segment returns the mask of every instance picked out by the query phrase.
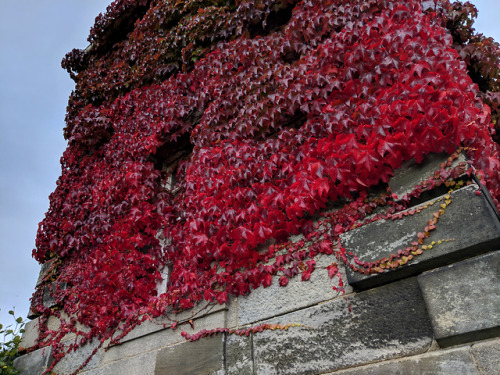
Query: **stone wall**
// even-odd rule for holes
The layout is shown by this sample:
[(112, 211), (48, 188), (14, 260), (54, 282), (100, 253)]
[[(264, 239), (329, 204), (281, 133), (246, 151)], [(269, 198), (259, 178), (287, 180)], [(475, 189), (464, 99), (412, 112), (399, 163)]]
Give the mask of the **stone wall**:
[[(183, 321), (193, 320), (194, 329), (186, 324), (175, 330), (164, 328), (161, 320), (143, 323), (127, 335), (119, 345), (111, 346), (108, 351), (99, 350), (81, 374), (93, 375), (174, 374), (236, 374), (241, 375), (288, 374), (500, 374), (500, 221), (487, 193), (475, 183), (451, 193), (451, 204), (426, 243), (445, 241), (396, 269), (378, 274), (365, 275), (348, 270), (341, 270), (346, 282), (344, 295), (335, 292), (325, 269), (319, 268), (332, 262), (325, 257), (319, 259), (317, 269), (306, 283), (295, 277), (286, 288), (279, 287), (276, 279), (270, 287), (255, 290), (249, 296), (230, 299), (229, 303), (202, 312), (198, 317), (187, 311), (177, 318)], [(355, 229), (342, 235), (341, 242), (346, 249), (355, 253), (361, 260), (370, 261), (386, 257), (417, 236), (433, 211), (422, 210), (418, 215), (408, 215), (399, 220), (380, 220)], [(391, 181), (391, 189), (401, 196), (421, 180), (433, 172), (442, 160), (436, 155), (422, 165), (407, 164)], [(193, 334), (203, 329), (248, 327), (263, 323), (279, 324), (296, 323), (302, 325), (284, 330), (268, 330), (246, 336), (221, 334), (188, 343), (181, 335), (181, 329)], [(51, 362), (51, 348), (31, 352), (15, 360), (22, 374), (40, 374)], [(97, 344), (91, 343), (66, 356), (53, 370), (59, 374), (67, 374), (76, 370)], [(38, 318), (29, 323), (22, 342), (24, 348), (33, 347), (36, 342)], [(440, 203), (444, 198), (439, 194), (414, 203), (416, 209), (432, 202)], [(56, 328), (57, 321), (50, 322)], [(68, 345), (73, 338), (67, 337)]]

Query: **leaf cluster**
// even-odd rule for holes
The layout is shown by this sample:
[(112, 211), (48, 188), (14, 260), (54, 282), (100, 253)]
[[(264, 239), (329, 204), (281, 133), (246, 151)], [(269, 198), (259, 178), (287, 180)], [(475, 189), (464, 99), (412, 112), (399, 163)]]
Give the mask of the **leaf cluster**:
[(14, 375), (20, 373), (14, 366), (14, 361), (19, 355), (19, 344), (21, 340), (21, 336), (25, 331), (24, 329), (25, 323), (21, 317), (16, 318), (14, 310), (10, 310), (9, 313), (15, 321), (15, 323), (4, 327), (3, 324), (0, 324), (0, 334), (2, 337), (2, 342), (0, 342), (0, 374), (5, 375)]

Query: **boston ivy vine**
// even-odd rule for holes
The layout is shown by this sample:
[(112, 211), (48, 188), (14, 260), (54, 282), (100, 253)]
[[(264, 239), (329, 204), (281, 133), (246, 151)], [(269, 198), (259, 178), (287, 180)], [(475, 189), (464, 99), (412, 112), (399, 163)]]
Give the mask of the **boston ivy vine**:
[[(386, 184), (395, 170), (412, 157), (419, 163), (428, 153), (451, 153), (465, 145), (469, 159), (499, 205), (500, 194), (500, 168), (498, 138), (499, 44), (472, 31), (471, 22), (476, 10), (469, 4), (427, 1), (407, 0), (321, 0), (311, 1), (281, 0), (116, 0), (98, 17), (89, 37), (90, 48), (70, 51), (62, 63), (77, 83), (69, 102), (65, 132), (69, 145), (62, 158), (62, 173), (50, 198), (50, 207), (39, 227), (34, 256), (40, 263), (57, 259), (57, 279), (52, 284), (52, 295), (67, 315), (72, 317), (56, 332), (42, 328), (41, 345), (54, 345), (57, 360), (64, 354), (60, 338), (69, 331), (77, 332), (83, 343), (95, 337), (103, 341), (169, 309), (189, 309), (200, 301), (226, 303), (229, 294), (246, 295), (253, 289), (270, 285), (275, 274), (283, 287), (298, 273), (306, 281), (315, 269), (315, 258), (323, 254), (332, 256), (329, 276), (339, 275), (336, 259), (347, 259), (337, 244), (339, 235), (355, 225), (380, 204), (388, 207), (391, 214), (405, 206), (389, 193), (369, 200), (369, 188)], [(176, 165), (176, 191), (165, 188), (171, 172), (162, 167), (174, 150), (187, 147), (191, 154)], [(36, 309), (45, 318), (59, 311), (43, 307), (44, 283), (32, 298)], [(170, 269), (167, 290), (156, 292), (163, 268)], [(304, 239), (288, 244), (289, 236), (301, 234)], [(439, 181), (448, 181), (453, 173), (447, 172)], [(89, 328), (84, 332), (77, 330), (77, 322)], [(328, 210), (339, 202), (344, 206), (338, 210)]]

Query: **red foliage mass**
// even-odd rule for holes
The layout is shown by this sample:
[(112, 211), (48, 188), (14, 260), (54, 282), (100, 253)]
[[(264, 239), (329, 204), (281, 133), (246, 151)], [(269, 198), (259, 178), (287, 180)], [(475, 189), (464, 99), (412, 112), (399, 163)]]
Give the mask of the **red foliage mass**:
[[(489, 49), (488, 71), (477, 73), (488, 85), (481, 94), (466, 70), (475, 52), (456, 41), (444, 26), (450, 20), (448, 3), (423, 11), (419, 0), (312, 1), (272, 0), (238, 1), (128, 1), (114, 1), (106, 15), (98, 17), (89, 40), (95, 45), (89, 52), (73, 51), (62, 62), (78, 83), (69, 104), (65, 134), (70, 144), (62, 157), (62, 173), (45, 219), (40, 224), (34, 256), (40, 263), (55, 257), (59, 262), (59, 280), (68, 284), (59, 294), (65, 311), (92, 329), (88, 336), (107, 336), (123, 321), (137, 323), (140, 314), (161, 315), (167, 307), (190, 308), (199, 300), (226, 302), (227, 294), (246, 295), (254, 288), (270, 285), (272, 275), (281, 274), (280, 285), (287, 285), (288, 278), (300, 273), (306, 281), (315, 267), (313, 258), (320, 253), (340, 256), (333, 243), (370, 208), (359, 200), (370, 187), (387, 182), (394, 170), (413, 157), (420, 162), (427, 153), (452, 152), (467, 145), (469, 157), (497, 201), (500, 197), (498, 147), (492, 140), (490, 109), (480, 97), (495, 96), (491, 77), (498, 73), (498, 44), (481, 40)], [(173, 147), (187, 133), (194, 150), (188, 159), (180, 163), (177, 173), (179, 191), (175, 194), (164, 188), (167, 173), (159, 167), (159, 149)], [(352, 203), (317, 227), (311, 220), (331, 202), (354, 199)], [(159, 271), (165, 264), (171, 268), (167, 292), (157, 296), (156, 287), (161, 278)], [(278, 255), (289, 235), (303, 233), (305, 240)], [(338, 268), (331, 266), (328, 273), (335, 275)], [(459, 26), (448, 25), (456, 35)], [(45, 310), (37, 298), (39, 311)]]

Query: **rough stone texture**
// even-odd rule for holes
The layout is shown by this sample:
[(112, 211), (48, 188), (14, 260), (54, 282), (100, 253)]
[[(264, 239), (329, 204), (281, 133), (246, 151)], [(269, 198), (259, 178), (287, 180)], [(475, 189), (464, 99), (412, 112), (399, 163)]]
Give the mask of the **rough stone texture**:
[(475, 375), (493, 375), (500, 374), (500, 339), (488, 340), (455, 348), (435, 351), (411, 357), (366, 365), (359, 367), (338, 371), (333, 374), (340, 375), (384, 375), (389, 374), (394, 375), (419, 374), (432, 375), (436, 374), (445, 375), (462, 375), (466, 374)]
[[(33, 347), (38, 339), (39, 335), (38, 329), (38, 325), (40, 318), (36, 318), (28, 322), (25, 327), (25, 331), (22, 336), (20, 344), (20, 348), (24, 349), (28, 349)], [(61, 324), (60, 319), (55, 316), (50, 316), (47, 323), (47, 329), (55, 331), (59, 329)], [(75, 333), (70, 333), (65, 336), (63, 340), (69, 340), (75, 338)], [(80, 324), (76, 324), (76, 328), (83, 331), (88, 331), (88, 328)], [(63, 311), (59, 311), (63, 320), (69, 320), (69, 318)]]
[(500, 334), (500, 251), (496, 251), (422, 274), (418, 278), (431, 319), (436, 339), (441, 346), (455, 345), (466, 342), (485, 338), (494, 337)]
[[(460, 374), (483, 375), (500, 374), (500, 338), (439, 350), (433, 339), (433, 327), (451, 331), (437, 340), (442, 345), (452, 345), (499, 335), (499, 252), (479, 255), (500, 248), (500, 223), (486, 195), (476, 196), (477, 185), (453, 193), (452, 203), (440, 220), (437, 228), (426, 242), (454, 237), (455, 241), (441, 244), (420, 256), (410, 265), (384, 275), (376, 281), (361, 275), (361, 282), (352, 282), (355, 287), (371, 287), (437, 267), (441, 269), (355, 294), (351, 286), (346, 287), (346, 299), (336, 296), (324, 267), (331, 263), (331, 259), (323, 256), (309, 282), (301, 282), (299, 277), (291, 280), (286, 288), (280, 288), (276, 277), (270, 288), (259, 288), (246, 297), (232, 298), (224, 305), (218, 305), (195, 316), (190, 310), (171, 317), (182, 323), (194, 319), (194, 330), (187, 323), (174, 330), (163, 328), (163, 323), (170, 325), (169, 320), (142, 323), (122, 340), (122, 344), (111, 346), (107, 352), (100, 351), (80, 374), (91, 375), (216, 374), (221, 375), (324, 374), (333, 372), (346, 375), (385, 374)], [(437, 204), (420, 213), (401, 220), (366, 225), (342, 236), (342, 245), (357, 246), (356, 254), (363, 260), (377, 259), (406, 246), (427, 223), (428, 217), (439, 208)], [(288, 331), (276, 330), (243, 337), (232, 335), (218, 335), (190, 343), (180, 336), (182, 329), (192, 334), (201, 330), (221, 327), (234, 328), (263, 321), (269, 323), (299, 323), (308, 327), (292, 327)], [(431, 174), (443, 160), (434, 155), (426, 166), (408, 166), (409, 174), (395, 176), (390, 183), (394, 191), (409, 189), (426, 177), (414, 177), (415, 171)], [(41, 374), (51, 360), (51, 347), (44, 351), (38, 350), (15, 359), (23, 374)], [(94, 343), (71, 353), (55, 367), (59, 375), (70, 373), (80, 366), (94, 348)], [(36, 320), (28, 324), (20, 346), (32, 347), (37, 337)], [(52, 317), (48, 322), (49, 328), (58, 330), (59, 321)], [(63, 343), (68, 345), (75, 336), (68, 336)], [(459, 261), (451, 266), (441, 266)], [(426, 302), (433, 321), (429, 317)]]
[(210, 337), (194, 342), (187, 342), (166, 348), (159, 351), (156, 360), (155, 375), (175, 374), (178, 375), (201, 375), (224, 374), (224, 335), (219, 335)]
[[(56, 282), (53, 282), (53, 283), (46, 285), (43, 290), (43, 303), (44, 307), (49, 308), (55, 307), (57, 304), (52, 295), (55, 285)], [(29, 319), (34, 319), (40, 315), (40, 314), (35, 312), (33, 303), (32, 303), (28, 312), (27, 317)], [(59, 282), (59, 287), (63, 289), (66, 288), (66, 283), (62, 282), (60, 284)]]
[(48, 275), (51, 270), (52, 272), (52, 267), (54, 263), (55, 260), (53, 259), (46, 262), (41, 265), (40, 272), (37, 281), (36, 286), (40, 285), (43, 281)]
[(500, 339), (496, 339), (494, 340), (490, 340), (478, 343), (473, 345), (471, 351), (476, 363), (480, 375), (487, 375), (500, 374)]
[(28, 349), (34, 347), (39, 336), (38, 330), (39, 318), (38, 318), (28, 322), (24, 327), (25, 331), (22, 335), (22, 337), (19, 346), (20, 349)]
[(194, 329), (188, 324), (180, 326), (175, 331), (169, 328), (165, 329), (160, 325), (161, 330), (155, 332), (137, 339), (123, 341), (122, 344), (110, 347), (108, 351), (103, 354), (102, 363), (107, 363), (155, 350), (167, 347), (168, 345), (188, 343), (181, 335), (181, 331), (185, 331), (191, 334), (198, 332), (203, 329), (213, 329), (225, 326), (225, 311), (219, 311), (209, 315), (198, 319), (194, 321)]
[[(101, 367), (86, 371), (81, 372), (78, 374), (85, 375), (153, 375), (155, 370), (154, 370), (157, 352), (157, 350), (130, 358), (125, 358), (119, 361), (107, 364)], [(187, 362), (190, 359), (186, 358)]]
[(253, 336), (245, 336), (227, 335), (226, 340), (225, 356), (226, 370), (226, 375), (254, 375), (253, 361), (252, 344)]
[[(180, 322), (186, 322), (192, 319), (194, 320), (208, 314), (212, 314), (224, 310), (228, 310), (228, 305), (224, 304), (221, 305), (217, 304), (207, 308), (208, 303), (202, 303), (202, 306), (197, 306), (191, 310), (186, 311), (176, 314), (170, 314), (168, 318), (158, 318), (152, 321), (146, 321), (136, 327), (121, 340), (122, 343), (159, 331), (164, 330), (163, 325), (170, 326), (174, 320)], [(203, 327), (199, 329), (206, 328)]]
[(492, 197), (489, 192), (487, 188), (483, 185), (481, 180), (479, 180), (477, 176), (473, 175), (472, 177), (476, 184), (480, 185), (481, 192), (486, 200), (492, 208), (492, 209), (496, 214), (498, 220), (500, 221), (500, 213), (497, 209)]
[[(427, 179), (440, 169), (440, 164), (446, 162), (449, 156), (446, 154), (428, 154), (422, 162), (423, 163), (418, 164), (412, 159), (404, 163), (402, 167), (396, 170), (393, 177), (390, 179), (389, 184), (393, 193), (394, 193), (400, 198), (412, 191), (416, 185)], [(466, 157), (461, 153), (458, 158), (453, 161), (451, 168), (455, 168), (460, 163), (466, 164)]]
[[(100, 344), (99, 340), (95, 340), (79, 348), (78, 350), (69, 352), (64, 356), (62, 360), (55, 365), (53, 372), (60, 375), (65, 374), (71, 374), (75, 372), (85, 361), (91, 355), (93, 350)], [(98, 366), (101, 354), (101, 351), (98, 351), (90, 360), (83, 370), (89, 370), (97, 367)], [(66, 341), (65, 344), (66, 347), (73, 342), (71, 341)]]
[(39, 375), (43, 373), (43, 371), (51, 365), (53, 359), (51, 355), (52, 351), (51, 347), (36, 350), (32, 352), (17, 358), (14, 361), (14, 366), (20, 371), (20, 375)]
[[(348, 282), (357, 289), (365, 289), (420, 273), (424, 271), (462, 260), (468, 257), (500, 248), (500, 224), (495, 213), (483, 195), (475, 194), (480, 189), (474, 184), (451, 193), (451, 203), (436, 225), (436, 229), (432, 231), (423, 244), (429, 244), (433, 241), (451, 239), (455, 240), (436, 245), (406, 264), (390, 271), (379, 274), (366, 275), (347, 269)], [(428, 221), (439, 208), (439, 202), (417, 213), (395, 220), (380, 220), (355, 229), (341, 235), (341, 242), (344, 247), (358, 256), (360, 260), (368, 262), (387, 257), (408, 246), (413, 241), (417, 241), (417, 233), (423, 231)]]
[[(330, 279), (326, 270), (319, 268), (327, 266), (337, 260), (327, 256), (325, 256), (318, 260), (316, 269), (312, 274), (310, 279), (306, 282), (302, 282), (300, 276), (291, 279), (286, 287), (279, 287), (278, 276), (273, 277), (272, 285), (267, 288), (260, 288), (253, 290), (251, 294), (245, 297), (239, 299), (239, 305), (238, 316), (240, 325), (244, 325), (270, 318), (274, 316), (286, 313), (324, 301), (338, 297), (338, 293), (332, 290), (332, 288), (337, 279)], [(352, 288), (346, 284), (346, 293), (352, 292)], [(345, 272), (343, 267), (340, 267), (344, 280), (345, 278)]]
[(340, 299), (301, 310), (267, 321), (271, 323), (299, 323), (308, 327), (292, 328), (287, 331), (267, 331), (254, 335), (253, 340), (255, 374), (269, 375), (274, 374), (317, 374), (338, 369), (359, 365), (374, 361), (418, 354), (426, 351), (432, 343), (432, 330), (416, 278), (411, 278), (347, 297), (347, 301)]
[[(407, 374), (446, 375), (479, 375), (474, 363), (474, 360), (467, 347), (463, 347), (445, 351), (438, 351), (403, 359), (384, 362), (364, 366), (335, 372), (335, 374), (342, 375), (403, 375)], [(493, 371), (490, 375), (495, 373)]]
[(29, 310), (26, 316), (29, 319), (36, 319), (39, 315), (34, 312), (32, 308), (34, 306), (30, 306)]
[[(54, 273), (55, 269), (54, 265), (55, 259), (52, 259), (42, 264), (40, 270), (38, 278), (36, 284), (37, 287), (41, 285), (44, 281), (44, 279), (49, 278)], [(43, 303), (45, 307), (52, 307), (56, 305), (51, 295), (50, 286), (51, 285), (47, 285), (44, 289), (43, 299)], [(27, 319), (35, 319), (39, 314), (34, 312), (32, 304), (27, 315)], [(61, 284), (65, 286), (65, 284)]]

